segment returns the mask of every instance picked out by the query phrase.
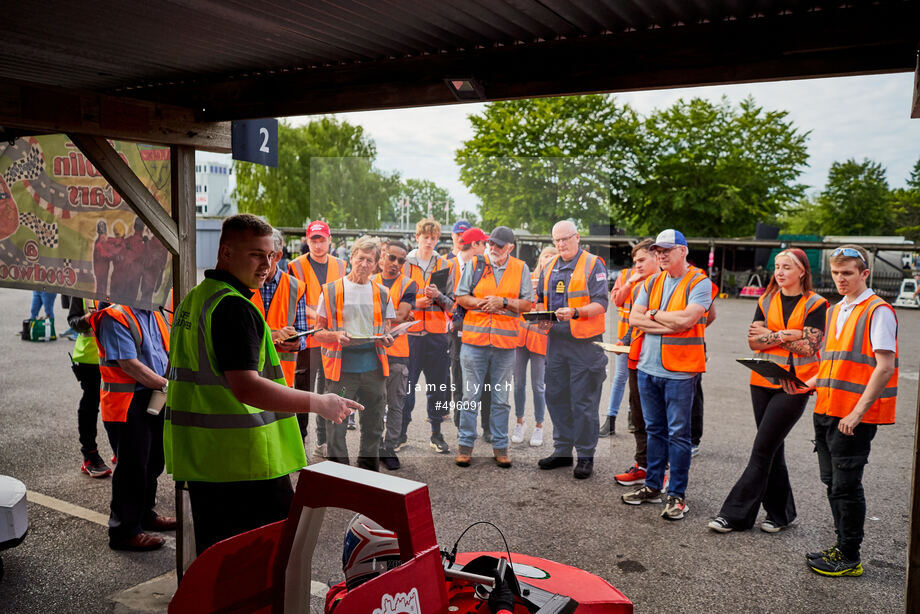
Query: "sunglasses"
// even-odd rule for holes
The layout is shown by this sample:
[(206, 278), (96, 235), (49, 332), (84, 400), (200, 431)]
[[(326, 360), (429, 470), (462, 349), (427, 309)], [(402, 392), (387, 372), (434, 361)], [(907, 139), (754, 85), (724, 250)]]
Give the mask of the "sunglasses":
[(506, 246), (504, 245), (500, 245), (494, 242), (494, 241), (490, 241), (488, 242), (489, 246), (501, 249), (502, 248)]
[(398, 257), (391, 254), (387, 254), (387, 258), (388, 258), (390, 262), (396, 262), (400, 265), (404, 264), (406, 262), (406, 258), (402, 257)]
[(831, 257), (843, 256), (848, 257), (854, 258), (858, 258), (863, 261), (868, 268), (868, 263), (862, 254), (857, 250), (853, 248), (837, 248), (832, 252)]

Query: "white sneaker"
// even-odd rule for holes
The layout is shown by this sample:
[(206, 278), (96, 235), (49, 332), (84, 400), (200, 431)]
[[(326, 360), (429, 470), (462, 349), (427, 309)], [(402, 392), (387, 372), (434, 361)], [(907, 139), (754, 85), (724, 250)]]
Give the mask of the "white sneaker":
[(534, 447), (538, 447), (543, 445), (543, 427), (535, 427), (530, 440), (529, 445)]
[(511, 438), (511, 443), (522, 443), (524, 439), (524, 429), (525, 425), (519, 422), (515, 424)]
[(323, 444), (315, 446), (313, 452), (314, 456), (325, 458), (327, 455), (327, 444), (323, 442)]

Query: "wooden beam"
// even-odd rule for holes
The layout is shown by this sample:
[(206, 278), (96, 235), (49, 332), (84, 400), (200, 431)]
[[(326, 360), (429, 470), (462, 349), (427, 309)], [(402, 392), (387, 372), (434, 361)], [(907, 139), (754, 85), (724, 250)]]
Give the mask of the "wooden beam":
[[(195, 199), (194, 149), (187, 146), (171, 146), (170, 151), (171, 193), (172, 201), (171, 205), (172, 217), (177, 229), (179, 251), (172, 258), (173, 303), (170, 309), (175, 313), (179, 303), (196, 283), (196, 256)], [(180, 582), (185, 571), (194, 560), (196, 555), (193, 524), (188, 491), (183, 483), (177, 483), (175, 491), (176, 514), (178, 525), (176, 540), (176, 554), (177, 576)]]
[(914, 75), (914, 85), (912, 105), (910, 118), (920, 119), (920, 50), (917, 51), (917, 63)]
[(180, 243), (176, 224), (162, 206), (144, 185), (133, 171), (121, 158), (116, 150), (102, 137), (80, 134), (67, 134), (72, 141), (137, 214), (151, 231), (172, 254), (174, 258), (180, 251)]
[(46, 133), (76, 133), (129, 141), (160, 145), (180, 145), (227, 154), (231, 147), (230, 122), (203, 122), (198, 120), (194, 109), (186, 107), (154, 102), (17, 82), (9, 80), (0, 80), (0, 126), (31, 134)]

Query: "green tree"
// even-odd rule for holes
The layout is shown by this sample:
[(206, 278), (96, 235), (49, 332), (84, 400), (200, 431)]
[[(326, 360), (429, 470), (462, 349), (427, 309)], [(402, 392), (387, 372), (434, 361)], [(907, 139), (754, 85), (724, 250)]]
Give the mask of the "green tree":
[[(400, 220), (399, 214), (402, 209), (400, 203), (408, 200), (409, 210), (409, 228), (413, 230), (417, 221), (428, 216), (428, 206), (431, 202), (431, 216), (441, 224), (443, 229), (449, 230), (454, 221), (458, 219), (455, 212), (455, 202), (446, 189), (429, 180), (415, 179), (410, 178), (401, 183), (397, 197), (387, 221)], [(445, 204), (447, 208), (447, 219), (445, 219)]]
[(513, 227), (523, 227), (535, 233), (547, 233), (557, 220), (572, 218), (582, 227), (595, 223), (609, 223), (614, 211), (612, 203), (618, 194), (610, 186), (622, 187), (627, 181), (638, 123), (637, 115), (627, 106), (617, 106), (608, 95), (593, 95), (507, 101), (488, 104), (481, 113), (469, 116), (474, 135), (455, 154), (462, 182), (481, 200), (482, 224), (491, 227), (501, 224)]
[(844, 162), (834, 162), (830, 168), (826, 185), (818, 200), (822, 235), (869, 235), (890, 234), (894, 229), (894, 221), (892, 209), (892, 195), (888, 185), (885, 169), (878, 163), (866, 159), (861, 163), (851, 159)]
[(821, 234), (822, 222), (822, 216), (820, 208), (816, 199), (804, 198), (797, 203), (785, 209), (779, 217), (778, 221), (784, 233), (797, 235), (808, 234)]
[(384, 174), (374, 168), (376, 149), (373, 141), (366, 136), (362, 128), (331, 117), (324, 117), (295, 128), (282, 121), (279, 125), (279, 166), (275, 169), (245, 162), (235, 163), (237, 201), (240, 210), (264, 216), (275, 226), (300, 226), (310, 219), (324, 219), (334, 227), (376, 228), (391, 209), (399, 185), (398, 176)]
[(680, 229), (687, 235), (706, 236), (733, 236), (753, 234), (756, 221), (773, 221), (788, 203), (797, 201), (804, 193), (804, 186), (795, 183), (807, 161), (806, 143), (809, 132), (802, 132), (791, 123), (785, 111), (766, 111), (749, 97), (733, 107), (725, 97), (718, 105), (704, 99), (680, 100), (667, 109), (655, 111), (641, 123), (641, 136), (637, 141), (637, 170), (621, 210), (631, 231), (645, 234), (654, 233), (668, 226)]
[(895, 232), (915, 241), (920, 240), (920, 159), (914, 166), (905, 188), (895, 190), (892, 195), (892, 209), (896, 225)]

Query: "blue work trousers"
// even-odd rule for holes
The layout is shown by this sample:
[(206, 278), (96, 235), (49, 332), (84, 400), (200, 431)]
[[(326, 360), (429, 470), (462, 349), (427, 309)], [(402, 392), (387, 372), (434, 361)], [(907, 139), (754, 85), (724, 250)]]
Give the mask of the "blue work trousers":
[(670, 479), (668, 489), (668, 495), (684, 498), (688, 482), (688, 477), (691, 460), (691, 414), (697, 379), (670, 379), (651, 375), (639, 370), (637, 375), (643, 415), (647, 436), (647, 467), (646, 486), (654, 490), (661, 490), (665, 471), (670, 461)]
[(599, 420), (598, 412), (603, 383), (606, 378), (607, 358), (603, 349), (588, 340), (575, 339), (568, 334), (551, 334), (548, 339), (545, 380), (545, 396), (547, 406), (553, 425), (554, 454), (561, 456), (572, 456), (573, 446), (580, 458), (593, 458), (598, 440)]

